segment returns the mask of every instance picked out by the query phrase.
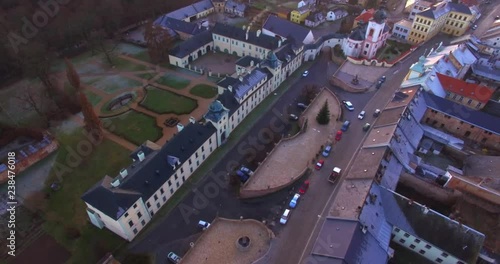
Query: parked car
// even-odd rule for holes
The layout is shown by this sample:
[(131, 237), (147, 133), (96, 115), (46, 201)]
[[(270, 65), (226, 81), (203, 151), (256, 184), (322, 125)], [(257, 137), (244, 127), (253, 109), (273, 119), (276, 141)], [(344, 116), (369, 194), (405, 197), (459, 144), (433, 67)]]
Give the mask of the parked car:
[(472, 30), (476, 30), (478, 26), (477, 24), (476, 24), (472, 26)]
[(290, 114), (289, 117), (290, 120), (295, 120), (293, 121), (298, 120), (298, 116), (294, 115), (295, 114)]
[(376, 87), (375, 85), (376, 89), (378, 89), (382, 86), (383, 82), (379, 80), (376, 85)]
[(309, 73), (307, 70), (303, 72), (302, 77), (307, 77)]
[(366, 112), (364, 110), (360, 112), (358, 116), (358, 119), (362, 120), (362, 118), (363, 120)]
[(342, 138), (342, 131), (340, 130), (338, 131), (337, 132), (335, 138), (336, 141), (340, 141)]
[(500, 20), (500, 16), (498, 14), (496, 17), (495, 15), (495, 20)]
[(342, 102), (346, 108), (350, 111), (353, 111), (354, 109), (354, 108), (353, 104), (349, 101), (347, 101), (343, 100)]
[(204, 230), (208, 229), (208, 228), (210, 225), (211, 224), (205, 221), (201, 220), (198, 223), (198, 227)]
[(236, 174), (240, 179), (240, 181), (244, 183), (245, 182), (249, 179), (249, 175), (248, 175), (245, 173), (239, 170), (238, 171), (237, 169)]
[(309, 106), (303, 103), (297, 103), (297, 107), (303, 109), (305, 109)]
[(380, 109), (376, 109), (373, 115), (373, 117), (378, 117), (380, 115), (381, 111)]
[(253, 175), (254, 172), (248, 168), (244, 166), (241, 166), (240, 171), (241, 171), (245, 173), (250, 176)]
[(341, 128), (341, 131), (345, 131), (343, 132), (347, 131), (350, 125), (350, 121), (346, 120), (343, 124)]
[(300, 197), (300, 194), (296, 193), (293, 197), (289, 204), (290, 209), (291, 208), (295, 208), (297, 204)]
[(324, 160), (320, 160), (316, 163), (315, 168), (316, 170), (320, 170), (324, 164)]
[(365, 123), (365, 125), (363, 127), (363, 131), (368, 131), (370, 129), (371, 125), (369, 123)]
[(167, 258), (170, 262), (175, 263), (180, 263), (181, 259), (180, 257), (173, 252), (169, 252), (167, 256)]
[(324, 157), (328, 157), (332, 148), (332, 147), (331, 145), (327, 145), (324, 149), (322, 153), (322, 154)]
[(299, 190), (299, 194), (301, 194), (302, 195), (306, 193), (309, 187), (310, 182), (308, 181), (310, 180), (306, 180), (301, 186)]
[(383, 76), (378, 80), (383, 83), (384, 82), (386, 81), (386, 76)]
[(284, 225), (285, 224), (286, 224), (290, 216), (291, 211), (290, 209), (286, 209), (280, 219), (280, 223)]

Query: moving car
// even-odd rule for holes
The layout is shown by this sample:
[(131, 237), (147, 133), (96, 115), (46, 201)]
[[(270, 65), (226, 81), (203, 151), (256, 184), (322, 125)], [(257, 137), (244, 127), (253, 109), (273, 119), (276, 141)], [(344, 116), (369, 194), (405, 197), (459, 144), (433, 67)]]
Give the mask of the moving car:
[(290, 114), (289, 117), (290, 120), (298, 120), (298, 116), (294, 115), (295, 114)]
[(307, 70), (305, 71), (304, 71), (302, 75), (303, 77), (307, 77), (309, 73)]
[(350, 125), (350, 121), (346, 120), (343, 124), (341, 128), (341, 131), (345, 131), (343, 132), (347, 131)]
[(340, 141), (342, 137), (342, 131), (340, 130), (338, 131), (337, 132), (335, 138), (336, 141)]
[(299, 190), (299, 194), (303, 195), (304, 194), (306, 193), (309, 187), (310, 182), (308, 181), (310, 180), (306, 180), (302, 185)]
[(370, 129), (371, 125), (368, 123), (366, 123), (363, 127), (363, 131), (368, 131)]
[(358, 119), (362, 120), (364, 117), (366, 112), (364, 110), (360, 112), (358, 116)]
[(382, 86), (383, 82), (380, 80), (379, 80), (376, 85), (376, 89), (378, 89)]
[(289, 204), (290, 209), (291, 208), (295, 208), (297, 204), (300, 197), (300, 194), (296, 193), (293, 197)]
[(328, 157), (332, 148), (332, 146), (328, 145), (327, 145), (322, 153), (322, 154), (324, 157)]
[(167, 258), (170, 262), (175, 263), (180, 263), (181, 259), (180, 257), (173, 252), (169, 252), (167, 256)]
[(383, 76), (378, 80), (383, 83), (384, 82), (386, 81), (386, 76)]
[(335, 168), (333, 169), (331, 174), (330, 175), (328, 181), (329, 179), (329, 182), (333, 183), (339, 179), (341, 175), (341, 169), (337, 167), (333, 167)]
[(324, 160), (320, 160), (316, 163), (315, 168), (316, 170), (320, 170), (322, 167), (324, 163)]
[(204, 230), (206, 230), (210, 225), (211, 224), (205, 221), (201, 220), (198, 223), (198, 227)]
[(378, 117), (380, 115), (381, 111), (380, 109), (376, 109), (373, 115), (373, 117)]
[(354, 108), (353, 104), (349, 101), (347, 101), (343, 100), (342, 102), (346, 108), (350, 111), (353, 111), (354, 109)]
[(286, 209), (280, 219), (280, 223), (282, 224), (286, 224), (289, 218), (291, 211), (290, 209)]
[(302, 109), (306, 109), (308, 105), (307, 105), (303, 103), (297, 103), (297, 107)]

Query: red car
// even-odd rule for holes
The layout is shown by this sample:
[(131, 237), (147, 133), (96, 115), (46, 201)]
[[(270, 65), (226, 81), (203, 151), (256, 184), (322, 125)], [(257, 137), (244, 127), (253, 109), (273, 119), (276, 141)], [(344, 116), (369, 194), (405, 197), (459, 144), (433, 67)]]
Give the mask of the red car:
[(316, 170), (320, 170), (322, 167), (324, 163), (324, 160), (320, 160), (316, 163), (315, 168)]
[(302, 185), (299, 190), (299, 194), (301, 194), (301, 195), (306, 193), (309, 187), (309, 182), (310, 184), (309, 180), (306, 180)]
[(337, 132), (335, 138), (336, 141), (340, 141), (342, 137), (342, 131), (340, 130), (338, 131)]

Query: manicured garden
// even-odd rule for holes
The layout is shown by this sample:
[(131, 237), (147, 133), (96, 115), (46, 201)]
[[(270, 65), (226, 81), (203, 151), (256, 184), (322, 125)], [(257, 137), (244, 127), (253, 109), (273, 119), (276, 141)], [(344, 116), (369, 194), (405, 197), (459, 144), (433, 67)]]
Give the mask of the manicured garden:
[(190, 94), (204, 98), (208, 98), (206, 99), (212, 98), (216, 96), (218, 91), (216, 87), (204, 84), (199, 84), (190, 89)]
[[(130, 61), (126, 59), (124, 59), (120, 57), (113, 57), (112, 59), (113, 65), (117, 70), (124, 71), (139, 71), (150, 70), (147, 66)], [(103, 58), (103, 63), (108, 63), (105, 58), (104, 60)]]
[(109, 94), (112, 94), (120, 90), (140, 86), (143, 84), (138, 81), (131, 79), (125, 77), (117, 74), (118, 75), (112, 75), (101, 77), (83, 77), (82, 82), (86, 84), (95, 88), (100, 89)]
[[(91, 144), (84, 135), (82, 129), (78, 129), (70, 134), (62, 134), (56, 135), (60, 145), (54, 165), (46, 182), (46, 188), (47, 198), (42, 201), (46, 217), (43, 226), (44, 230), (51, 235), (62, 245), (73, 254), (67, 263), (80, 264), (95, 263), (107, 252), (111, 252), (124, 243), (122, 239), (108, 231), (99, 229), (91, 225), (85, 210), (86, 206), (81, 197), (86, 191), (102, 179), (106, 175), (115, 176), (121, 168), (126, 166), (131, 162), (128, 156), (130, 151), (111, 141), (105, 139), (99, 144)], [(60, 182), (62, 188), (53, 192), (49, 187), (54, 181)], [(78, 146), (83, 144), (91, 146), (87, 151)]]
[(377, 52), (377, 57), (375, 57), (379, 60), (385, 60), (389, 62), (392, 61), (407, 51), (412, 47), (410, 44), (398, 42), (393, 40), (387, 40), (385, 45), (382, 49)]
[(181, 77), (176, 76), (171, 74), (166, 74), (157, 80), (156, 79), (156, 83), (163, 85), (168, 86), (175, 89), (182, 89), (186, 87), (190, 84), (190, 80), (185, 79)]
[(146, 87), (146, 95), (144, 100), (139, 104), (146, 108), (159, 114), (173, 113), (178, 115), (187, 114), (191, 113), (197, 106), (197, 101), (193, 99), (171, 92), (150, 86)]
[(155, 118), (137, 111), (133, 110), (129, 110), (129, 111), (118, 116), (110, 118), (105, 118), (102, 120), (112, 124), (108, 130), (116, 135), (120, 136), (136, 145), (140, 145), (147, 140), (154, 142), (158, 140), (162, 136), (162, 132), (161, 128), (157, 126)]

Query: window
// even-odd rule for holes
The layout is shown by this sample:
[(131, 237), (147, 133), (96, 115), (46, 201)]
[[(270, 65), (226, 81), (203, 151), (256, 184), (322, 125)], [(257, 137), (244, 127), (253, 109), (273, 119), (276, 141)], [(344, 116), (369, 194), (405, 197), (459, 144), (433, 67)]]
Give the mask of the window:
[(174, 177), (175, 180), (179, 179), (178, 178), (177, 174), (175, 174)]
[(179, 186), (179, 182), (176, 182), (177, 189), (178, 187), (179, 189), (180, 184)]
[(155, 193), (154, 198), (155, 201), (158, 200), (158, 197)]
[(160, 204), (159, 201), (156, 205), (159, 210), (160, 208)]
[(163, 188), (164, 187), (160, 188), (160, 193), (163, 194), (164, 194), (164, 192)]
[(401, 230), (398, 228), (394, 228), (394, 232), (399, 232)]
[(138, 218), (141, 218), (142, 217), (142, 213), (140, 212), (138, 212), (137, 215)]
[(169, 179), (168, 182), (167, 181), (169, 188), (171, 185), (171, 181)]
[(416, 246), (412, 244), (409, 246), (411, 249), (415, 249)]
[[(185, 173), (184, 172), (183, 168), (180, 168), (181, 173)], [(177, 175), (176, 174), (176, 176), (177, 176)]]
[(419, 253), (421, 254), (425, 254), (427, 252), (423, 250), (420, 250)]
[(133, 230), (134, 234), (137, 234), (138, 232), (138, 230), (134, 228)]
[(154, 216), (154, 211), (152, 209), (150, 212), (151, 217), (152, 216)]
[(145, 226), (146, 223), (145, 220), (142, 220), (141, 222), (142, 226)]
[(150, 202), (147, 202), (146, 204), (147, 208), (151, 207), (151, 206)]
[(128, 223), (130, 228), (131, 227), (134, 225), (132, 220), (131, 219)]
[(448, 254), (444, 252), (442, 252), (441, 256), (446, 258), (447, 256), (448, 258)]
[(404, 236), (405, 237), (407, 238), (411, 236), (407, 233), (405, 233)]
[(404, 239), (400, 239), (399, 242), (404, 244), (405, 242), (405, 240)]
[(432, 247), (428, 244), (424, 247), (427, 249), (431, 249)]
[(162, 197), (163, 202), (167, 202), (165, 201), (167, 200), (165, 196)]
[(415, 239), (414, 242), (416, 243), (420, 243), (421, 240), (417, 239)]
[(170, 194), (173, 194), (174, 193), (173, 189), (170, 189)]
[(192, 163), (191, 159), (190, 158), (188, 162), (190, 166)]
[(437, 258), (435, 261), (438, 263), (442, 263), (444, 261), (440, 258)]
[(137, 208), (137, 204), (134, 204), (133, 207), (135, 210)]
[(126, 218), (130, 215), (126, 212), (125, 214), (124, 214), (125, 219)]

